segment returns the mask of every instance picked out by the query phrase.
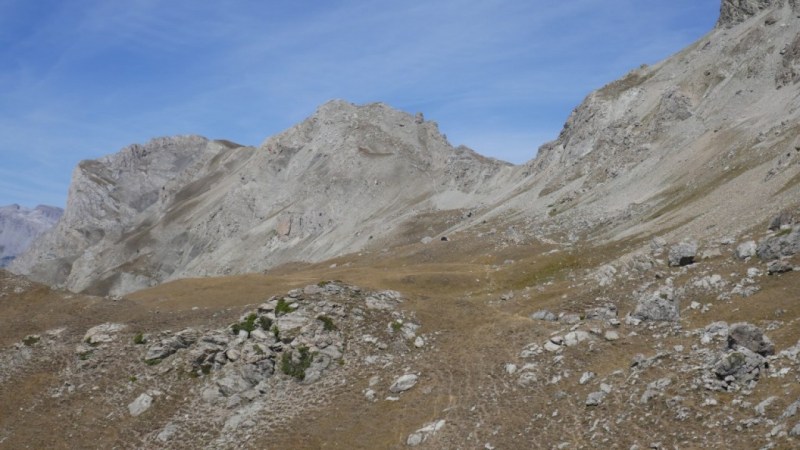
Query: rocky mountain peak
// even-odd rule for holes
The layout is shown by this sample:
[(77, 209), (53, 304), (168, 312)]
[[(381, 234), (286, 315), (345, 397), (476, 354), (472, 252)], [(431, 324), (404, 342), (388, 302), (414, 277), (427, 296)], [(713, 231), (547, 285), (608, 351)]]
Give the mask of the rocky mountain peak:
[(722, 0), (719, 19), (717, 27), (730, 27), (742, 22), (755, 15), (767, 9), (783, 6), (788, 3), (795, 11), (798, 7), (798, 0)]
[(13, 264), (12, 269), (51, 284), (62, 285), (72, 290), (120, 294), (180, 277), (259, 271), (287, 261), (314, 261), (361, 249), (374, 238), (384, 236), (422, 211), (466, 207), (489, 194), (495, 185), (489, 181), (511, 169), (508, 164), (481, 156), (465, 147), (453, 148), (435, 123), (377, 102), (360, 106), (336, 99), (321, 106), (309, 118), (253, 148), (192, 136), (155, 139), (145, 144), (129, 146), (110, 156), (80, 163), (73, 175), (66, 216), (54, 233)]

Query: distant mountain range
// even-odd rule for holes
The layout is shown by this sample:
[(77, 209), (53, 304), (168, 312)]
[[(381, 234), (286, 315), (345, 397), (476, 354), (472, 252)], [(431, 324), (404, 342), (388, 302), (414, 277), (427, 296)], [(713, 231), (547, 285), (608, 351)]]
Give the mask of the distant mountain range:
[(35, 239), (54, 226), (63, 214), (63, 210), (56, 207), (41, 205), (31, 209), (14, 204), (7, 206), (0, 207), (0, 267), (5, 267), (17, 256), (26, 250)]

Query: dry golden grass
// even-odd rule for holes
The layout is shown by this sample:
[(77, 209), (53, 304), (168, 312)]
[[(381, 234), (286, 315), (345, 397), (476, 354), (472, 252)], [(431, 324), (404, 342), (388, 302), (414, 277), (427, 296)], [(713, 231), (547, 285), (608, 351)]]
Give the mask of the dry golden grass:
[[(530, 321), (528, 315), (537, 309), (580, 312), (603, 296), (618, 304), (622, 316), (634, 306), (630, 293), (635, 284), (619, 280), (616, 286), (601, 288), (590, 283), (577, 288), (575, 280), (584, 280), (588, 270), (630, 251), (631, 243), (550, 252), (554, 247), (540, 244), (506, 246), (468, 234), (455, 234), (449, 242), (410, 243), (382, 252), (378, 242), (372, 251), (315, 264), (289, 264), (265, 273), (230, 277), (179, 280), (129, 295), (126, 299), (115, 302), (99, 298), (77, 296), (66, 300), (62, 294), (37, 285), (15, 300), (0, 299), (0, 314), (13, 325), (0, 330), (0, 340), (8, 345), (26, 335), (65, 324), (78, 339), (88, 327), (108, 320), (130, 323), (129, 334), (194, 326), (218, 327), (236, 320), (242, 312), (274, 295), (325, 280), (338, 280), (370, 289), (396, 289), (407, 297), (401, 308), (414, 313), (422, 324), (421, 333), (436, 336), (432, 347), (416, 355), (410, 370), (422, 372), (420, 384), (404, 395), (401, 402), (365, 402), (363, 394), (370, 376), (379, 374), (384, 384), (401, 373), (383, 373), (377, 369), (364, 370), (333, 392), (328, 402), (313, 408), (279, 429), (257, 430), (243, 448), (401, 449), (408, 433), (433, 420), (445, 419), (449, 424), (428, 448), (447, 448), (467, 442), (479, 448), (489, 441), (498, 448), (538, 448), (569, 441), (575, 446), (592, 446), (585, 432), (599, 416), (611, 417), (627, 408), (632, 415), (618, 443), (645, 442), (657, 429), (665, 443), (680, 441), (663, 437), (669, 428), (683, 427), (688, 436), (707, 436), (716, 442), (725, 442), (726, 429), (704, 430), (697, 425), (674, 421), (663, 403), (631, 407), (623, 392), (614, 392), (605, 406), (589, 411), (581, 402), (594, 388), (578, 385), (575, 377), (567, 384), (546, 385), (543, 379), (534, 387), (522, 388), (503, 372), (504, 363), (519, 362), (518, 353), (529, 342), (543, 343), (552, 333), (569, 330), (561, 324)], [(85, 395), (38, 406), (32, 414), (18, 412), (59, 382), (52, 374), (65, 362), (52, 362), (29, 369), (24, 378), (0, 386), (1, 407), (0, 412), (15, 434), (10, 442), (59, 447), (57, 442), (36, 434), (35, 429), (48, 428), (60, 434), (74, 433), (74, 442), (94, 446), (123, 445), (138, 436), (158, 430), (169, 417), (169, 407), (142, 421), (124, 417), (104, 417), (114, 409)], [(795, 283), (797, 274), (761, 278), (762, 291), (751, 298), (720, 302), (710, 296), (696, 300), (713, 304), (711, 313), (685, 312), (682, 324), (687, 329), (700, 328), (715, 320), (748, 321), (764, 326), (770, 320), (790, 321), (800, 317), (800, 283)], [(590, 369), (601, 378), (628, 367), (635, 354), (653, 355), (657, 349), (680, 344), (689, 349), (695, 340), (678, 336), (658, 340), (639, 329), (640, 337), (611, 342), (598, 341), (593, 352), (580, 348), (566, 350), (563, 368), (577, 376)], [(745, 272), (746, 264), (724, 257), (699, 263), (711, 273)], [(788, 398), (800, 394), (799, 389), (771, 379), (762, 381), (758, 397), (780, 392)], [(800, 336), (796, 326), (786, 326), (769, 333), (779, 349), (795, 344)], [(656, 367), (645, 372), (649, 380), (664, 376), (681, 377)], [(533, 420), (539, 412), (550, 414), (559, 409), (559, 420)], [(102, 433), (90, 433), (92, 421), (104, 424)], [(512, 300), (499, 301), (500, 295), (513, 290), (515, 294)], [(95, 407), (93, 415), (83, 417), (74, 413)], [(570, 396), (561, 400), (559, 392), (569, 388)], [(691, 274), (676, 278), (676, 283), (685, 283)], [(687, 406), (701, 409), (692, 397)], [(731, 395), (720, 394), (721, 401), (731, 401)], [(60, 422), (57, 417), (70, 417), (70, 424)], [(757, 442), (742, 438), (743, 445)]]

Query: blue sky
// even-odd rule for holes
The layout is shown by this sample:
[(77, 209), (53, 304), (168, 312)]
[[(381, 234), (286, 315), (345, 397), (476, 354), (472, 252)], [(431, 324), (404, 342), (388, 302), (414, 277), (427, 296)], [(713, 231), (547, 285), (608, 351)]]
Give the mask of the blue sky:
[(81, 160), (116, 152), (126, 145), (165, 135), (197, 134), (255, 145), (309, 116), (323, 102), (337, 97), (356, 103), (381, 101), (408, 112), (424, 112), (427, 119), (436, 120), (453, 145), (465, 144), (486, 155), (521, 164), (535, 156), (537, 146), (556, 137), (569, 113), (587, 94), (644, 63), (652, 64), (674, 53), (711, 30), (718, 14), (720, 0), (480, 0), (329, 1), (81, 0), (0, 0), (0, 205), (12, 203), (64, 205), (72, 168)]

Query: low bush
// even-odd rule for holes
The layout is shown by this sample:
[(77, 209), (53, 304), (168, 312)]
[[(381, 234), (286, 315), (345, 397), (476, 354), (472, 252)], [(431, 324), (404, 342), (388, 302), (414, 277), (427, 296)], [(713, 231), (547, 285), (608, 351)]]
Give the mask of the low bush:
[(333, 319), (329, 317), (324, 315), (321, 315), (316, 318), (323, 323), (323, 327), (324, 331), (333, 331), (337, 330), (337, 328), (333, 321)]
[(293, 356), (293, 352), (287, 351), (283, 353), (281, 361), (281, 369), (284, 374), (291, 376), (301, 381), (305, 379), (305, 370), (309, 368), (313, 360), (313, 356), (308, 348), (304, 346), (302, 346), (297, 349), (298, 355), (298, 360), (296, 363)]

